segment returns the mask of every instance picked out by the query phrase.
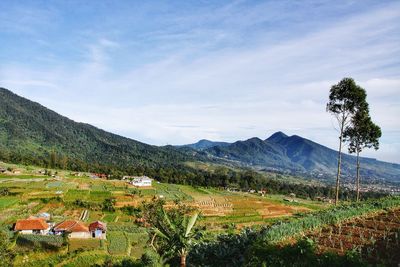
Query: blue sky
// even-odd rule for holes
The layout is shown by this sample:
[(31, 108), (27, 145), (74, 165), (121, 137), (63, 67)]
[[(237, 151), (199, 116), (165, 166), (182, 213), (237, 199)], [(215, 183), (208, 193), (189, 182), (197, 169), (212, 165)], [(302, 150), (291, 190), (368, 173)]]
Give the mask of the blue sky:
[(145, 142), (158, 145), (191, 143), (203, 138), (225, 141), (233, 141), (257, 136), (264, 139), (276, 131), (300, 135), (336, 149), (338, 140), (334, 119), (324, 111), (330, 86), (344, 77), (352, 77), (367, 90), (373, 120), (383, 129), (380, 151), (367, 150), (362, 155), (393, 162), (400, 162), (400, 1), (107, 1), (2, 1), (0, 3), (0, 85), (77, 121), (90, 123), (103, 129)]

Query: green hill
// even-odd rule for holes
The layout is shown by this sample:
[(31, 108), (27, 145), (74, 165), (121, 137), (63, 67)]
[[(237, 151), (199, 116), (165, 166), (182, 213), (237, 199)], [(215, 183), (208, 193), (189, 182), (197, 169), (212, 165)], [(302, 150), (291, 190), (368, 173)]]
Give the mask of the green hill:
[(160, 147), (149, 145), (102, 130), (88, 124), (76, 122), (58, 114), (39, 104), (19, 96), (4, 88), (0, 88), (0, 158), (7, 161), (32, 163), (42, 165), (59, 165), (63, 168), (68, 167), (73, 169), (88, 165), (95, 165), (125, 168), (131, 166), (145, 166), (150, 167), (168, 165), (188, 160), (189, 156), (171, 147)]

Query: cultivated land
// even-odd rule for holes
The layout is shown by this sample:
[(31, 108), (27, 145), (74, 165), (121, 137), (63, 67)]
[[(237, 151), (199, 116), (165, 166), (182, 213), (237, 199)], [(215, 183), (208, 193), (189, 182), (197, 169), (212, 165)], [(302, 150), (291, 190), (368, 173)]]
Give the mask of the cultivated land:
[[(288, 202), (283, 199), (288, 196), (276, 195), (261, 196), (255, 193), (231, 192), (221, 189), (159, 183), (153, 180), (153, 187), (137, 189), (125, 181), (90, 178), (88, 173), (78, 173), (62, 170), (46, 170), (36, 167), (1, 163), (1, 167), (8, 169), (5, 173), (0, 174), (0, 188), (8, 188), (10, 192), (7, 196), (0, 197), (0, 225), (4, 228), (10, 229), (15, 221), (33, 215), (45, 212), (50, 213), (55, 223), (68, 219), (82, 220), (87, 223), (97, 220), (106, 222), (108, 227), (107, 240), (71, 240), (65, 249), (56, 253), (39, 251), (25, 245), (28, 241), (18, 240), (17, 247), (21, 253), (16, 259), (16, 265), (23, 266), (38, 266), (52, 262), (74, 266), (84, 266), (85, 260), (95, 256), (99, 259), (104, 259), (108, 254), (117, 257), (131, 256), (140, 258), (146, 248), (149, 237), (147, 229), (135, 223), (137, 217), (119, 209), (126, 206), (140, 207), (143, 201), (151, 201), (154, 197), (166, 199), (166, 208), (182, 203), (198, 208), (201, 212), (202, 218), (199, 222), (209, 233), (214, 234), (229, 231), (237, 231), (243, 227), (269, 223), (278, 219), (287, 218), (295, 214), (321, 209), (325, 207), (323, 203), (300, 199), (295, 202)], [(115, 198), (115, 211), (102, 211), (101, 206), (105, 199)], [(91, 207), (81, 207), (76, 204), (77, 200), (91, 204)]]
[[(123, 207), (131, 206), (139, 209), (144, 201), (153, 201), (155, 197), (165, 199), (167, 209), (181, 203), (195, 207), (200, 210), (202, 215), (198, 223), (206, 237), (211, 240), (220, 233), (239, 233), (243, 227), (254, 227), (258, 230), (260, 226), (272, 225), (276, 222), (285, 222), (281, 224), (275, 224), (264, 236), (260, 231), (260, 237), (268, 243), (292, 244), (300, 237), (307, 237), (315, 242), (318, 254), (328, 251), (342, 255), (351, 251), (356, 251), (370, 263), (383, 259), (390, 263), (398, 261), (397, 254), (399, 248), (400, 224), (399, 218), (400, 198), (394, 198), (356, 206), (348, 205), (341, 208), (335, 208), (330, 204), (280, 195), (261, 195), (256, 193), (230, 192), (223, 189), (159, 183), (153, 180), (153, 187), (137, 188), (122, 180), (108, 180), (90, 177), (89, 173), (79, 173), (63, 170), (52, 170), (29, 166), (8, 164), (0, 162), (0, 167), (8, 170), (0, 175), (0, 190), (7, 188), (10, 192), (5, 196), (0, 196), (0, 228), (11, 234), (12, 225), (19, 219), (45, 212), (51, 214), (53, 222), (57, 223), (67, 219), (81, 220), (86, 224), (99, 220), (107, 223), (107, 240), (89, 239), (72, 239), (66, 244), (59, 238), (44, 239), (39, 236), (20, 236), (14, 239), (14, 249), (17, 253), (15, 266), (86, 266), (103, 263), (109, 256), (118, 261), (128, 257), (140, 258), (149, 247), (150, 236), (148, 229), (135, 221), (141, 217), (140, 213), (126, 211)], [(115, 199), (115, 211), (104, 211), (101, 206), (106, 199)], [(76, 202), (85, 203), (85, 207)]]

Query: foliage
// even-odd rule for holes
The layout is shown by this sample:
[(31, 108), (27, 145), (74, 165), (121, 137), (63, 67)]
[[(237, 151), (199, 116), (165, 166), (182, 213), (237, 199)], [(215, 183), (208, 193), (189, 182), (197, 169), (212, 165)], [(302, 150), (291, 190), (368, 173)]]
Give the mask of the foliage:
[(112, 232), (116, 231), (120, 231), (130, 233), (142, 233), (146, 231), (145, 228), (138, 227), (137, 225), (133, 225), (132, 223), (125, 223), (127, 224), (121, 223), (108, 223), (107, 226), (108, 231), (112, 231)]
[(146, 250), (144, 254), (142, 255), (141, 259), (142, 265), (152, 267), (161, 266), (160, 261), (160, 257), (155, 251), (151, 250)]
[(8, 236), (5, 232), (1, 231), (0, 232), (0, 266), (5, 266), (3, 267), (12, 266), (13, 260), (15, 256), (15, 254), (13, 250), (11, 248), (11, 244), (9, 240)]
[[(263, 227), (259, 230), (254, 230), (248, 229), (239, 234), (218, 236), (217, 240), (213, 241), (206, 241), (196, 244), (191, 251), (188, 257), (189, 264), (193, 264), (197, 266), (241, 266), (245, 265), (247, 261), (257, 261), (261, 262), (265, 260), (265, 256), (260, 256), (258, 252), (260, 248), (275, 247), (283, 240), (287, 238), (299, 238), (305, 233), (329, 224), (337, 224), (346, 220), (381, 210), (400, 206), (400, 197), (390, 197), (379, 200), (369, 201), (344, 205), (336, 206), (329, 209), (306, 214), (302, 217), (284, 223), (279, 222), (271, 226)], [(259, 255), (262, 259), (256, 259)]]
[(121, 211), (128, 215), (132, 216), (136, 216), (137, 217), (141, 216), (142, 210), (140, 207), (129, 206), (125, 206), (121, 208)]
[(344, 132), (348, 129), (349, 123), (354, 115), (359, 110), (363, 110), (367, 106), (366, 97), (366, 93), (364, 89), (357, 85), (352, 78), (344, 78), (337, 84), (332, 86), (330, 90), (329, 101), (327, 104), (327, 111), (333, 115), (334, 115), (338, 123), (339, 129), (339, 145), (338, 162), (336, 182), (335, 204), (338, 204), (339, 199), (340, 177), (341, 177), (342, 145), (344, 136)]
[(19, 246), (39, 249), (52, 250), (57, 250), (63, 246), (64, 244), (64, 240), (62, 236), (49, 235), (45, 235), (25, 234), (23, 235), (19, 235), (17, 239), (17, 243)]
[(124, 232), (118, 231), (108, 231), (107, 233), (108, 247), (108, 252), (113, 255), (114, 254), (126, 254), (129, 245), (128, 240)]
[(145, 167), (150, 167), (174, 164), (190, 159), (191, 157), (170, 147), (157, 147), (109, 133), (87, 124), (75, 122), (44, 107), (39, 104), (18, 96), (5, 89), (0, 87), (0, 159), (13, 162), (26, 163), (48, 167), (75, 170), (95, 171), (110, 174), (117, 178), (122, 176), (121, 170), (125, 170), (131, 166), (137, 167), (137, 171), (132, 173), (142, 175)]
[(275, 266), (280, 267), (305, 266), (319, 266), (323, 267), (328, 266), (335, 266), (339, 267), (344, 266), (365, 266), (365, 263), (358, 257), (348, 254), (341, 256), (327, 253), (320, 255), (316, 252), (315, 244), (310, 239), (304, 239), (299, 241), (295, 244), (282, 247), (272, 245), (253, 247), (251, 252), (247, 257), (246, 266)]
[(77, 199), (71, 203), (75, 206), (85, 208), (92, 210), (101, 210), (103, 209), (103, 205), (102, 204), (97, 202), (93, 202)]
[(11, 193), (10, 192), (9, 188), (5, 187), (1, 187), (3, 188), (0, 188), (0, 196), (7, 196)]
[(218, 235), (216, 241), (204, 242), (194, 245), (188, 256), (188, 264), (192, 266), (243, 266), (245, 262), (245, 252), (257, 239), (264, 232), (250, 229), (245, 229), (239, 234), (226, 234)]
[[(197, 231), (193, 230), (195, 224), (198, 217), (198, 212), (193, 212), (193, 208), (183, 205), (178, 205), (178, 207), (167, 211), (163, 208), (164, 202), (165, 201), (160, 200), (150, 203), (144, 204), (143, 211), (144, 209), (144, 217), (148, 223), (150, 223), (153, 227), (153, 235), (152, 246), (157, 249), (165, 261), (169, 261), (178, 255), (181, 259), (181, 266), (186, 266), (186, 257), (190, 249), (193, 244), (193, 240), (197, 237), (198, 239)], [(189, 218), (190, 211), (192, 214)]]
[(104, 211), (114, 212), (115, 211), (115, 207), (114, 206), (116, 202), (117, 201), (113, 198), (108, 198), (104, 200), (102, 206), (103, 206), (102, 209)]
[(373, 123), (369, 115), (368, 105), (363, 110), (359, 110), (353, 117), (351, 122), (351, 126), (346, 129), (344, 133), (344, 137), (347, 142), (349, 142), (349, 146), (348, 148), (350, 153), (356, 153), (357, 159), (356, 168), (357, 170), (356, 175), (356, 179), (357, 201), (359, 201), (360, 172), (360, 168), (359, 155), (362, 152), (363, 148), (369, 148), (373, 147), (376, 151), (379, 147), (379, 139), (382, 135), (380, 127)]

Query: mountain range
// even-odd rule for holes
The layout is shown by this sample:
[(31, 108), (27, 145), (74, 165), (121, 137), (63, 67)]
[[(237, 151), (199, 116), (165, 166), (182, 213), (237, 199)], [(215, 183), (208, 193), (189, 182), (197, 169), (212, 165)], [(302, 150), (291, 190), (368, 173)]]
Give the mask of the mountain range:
[[(268, 138), (264, 140), (254, 137), (244, 141), (238, 141), (233, 143), (217, 142), (206, 140), (202, 140), (197, 143), (186, 146), (201, 151), (213, 157), (243, 166), (273, 171), (290, 172), (294, 174), (311, 174), (315, 176), (332, 176), (336, 174), (338, 152), (334, 150), (302, 137), (296, 135), (288, 136), (282, 132), (276, 132)], [(400, 182), (400, 164), (389, 163), (370, 158), (361, 157), (361, 174), (364, 178), (369, 180), (380, 179), (396, 182)], [(356, 157), (347, 154), (343, 154), (342, 161), (342, 167), (343, 175), (348, 176), (354, 176), (355, 171)]]
[[(254, 137), (244, 141), (238, 141), (233, 143), (202, 140), (196, 143), (182, 146), (154, 146), (107, 132), (85, 123), (76, 122), (61, 115), (39, 104), (19, 96), (4, 88), (0, 88), (0, 159), (18, 162), (22, 162), (43, 165), (51, 165), (52, 161), (57, 161), (59, 165), (74, 169), (84, 166), (96, 165), (123, 170), (132, 166), (156, 167), (180, 164), (189, 161), (209, 161), (261, 170), (288, 172), (296, 174), (335, 175), (337, 162), (337, 151), (296, 135), (288, 136), (282, 132), (278, 132), (264, 140)], [(362, 176), (369, 179), (379, 179), (400, 182), (400, 164), (388, 163), (369, 158), (361, 158)], [(355, 167), (355, 156), (343, 154), (343, 169), (344, 175), (353, 175)]]

